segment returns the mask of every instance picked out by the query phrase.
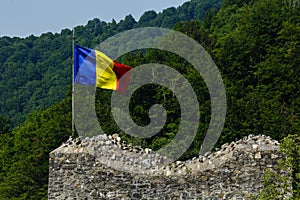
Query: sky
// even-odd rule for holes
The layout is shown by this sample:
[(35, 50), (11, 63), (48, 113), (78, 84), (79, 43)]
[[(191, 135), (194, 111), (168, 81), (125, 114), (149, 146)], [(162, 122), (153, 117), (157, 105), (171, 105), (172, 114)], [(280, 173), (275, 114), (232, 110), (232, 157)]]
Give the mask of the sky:
[(126, 16), (130, 14), (138, 21), (140, 17), (145, 11), (154, 10), (158, 12), (170, 7), (178, 7), (189, 0), (1, 0), (0, 5), (0, 36), (8, 36), (12, 37), (15, 36), (24, 38), (30, 35), (40, 36), (43, 33), (49, 32), (58, 33), (63, 29), (67, 28), (71, 29), (78, 25), (86, 25), (89, 20), (96, 18), (98, 18), (103, 21), (110, 22), (114, 19), (118, 22)]

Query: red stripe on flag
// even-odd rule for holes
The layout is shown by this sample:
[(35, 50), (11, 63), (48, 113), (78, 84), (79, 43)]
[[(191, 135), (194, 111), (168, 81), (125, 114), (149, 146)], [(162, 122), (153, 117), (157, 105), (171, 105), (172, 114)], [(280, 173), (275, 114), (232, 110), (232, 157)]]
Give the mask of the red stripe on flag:
[(113, 70), (115, 73), (117, 77), (117, 92), (121, 94), (125, 93), (130, 81), (130, 72), (128, 73), (126, 73), (132, 69), (132, 67), (130, 66), (126, 66), (128, 65), (118, 63), (114, 61), (114, 65)]

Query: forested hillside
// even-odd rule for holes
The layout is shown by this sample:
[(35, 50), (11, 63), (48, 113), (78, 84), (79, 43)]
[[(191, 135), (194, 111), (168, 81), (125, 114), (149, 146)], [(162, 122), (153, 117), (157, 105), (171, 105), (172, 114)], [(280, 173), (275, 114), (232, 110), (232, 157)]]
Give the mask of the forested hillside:
[[(264, 134), (283, 142), (285, 151), (289, 157), (287, 164), (293, 169), (293, 186), (295, 198), (299, 197), (300, 149), (300, 122), (299, 118), (300, 100), (300, 20), (299, 5), (293, 1), (271, 0), (226, 0), (219, 11), (222, 1), (201, 1), (193, 0), (177, 8), (170, 8), (158, 14), (153, 11), (146, 12), (137, 22), (130, 15), (118, 23), (114, 21), (107, 23), (96, 19), (89, 21), (87, 25), (76, 27), (77, 40), (80, 45), (92, 48), (105, 39), (119, 32), (137, 27), (150, 26), (161, 26), (171, 28), (186, 34), (200, 43), (210, 54), (220, 70), (225, 86), (227, 98), (227, 115), (224, 128), (217, 146), (251, 134)], [(39, 37), (31, 36), (25, 39), (4, 37), (0, 38), (0, 112), (3, 116), (0, 120), (0, 199), (47, 199), (48, 154), (71, 135), (71, 108), (70, 93), (71, 71), (71, 30), (64, 30), (59, 34), (46, 33)], [(146, 125), (149, 121), (148, 111), (150, 106), (156, 103), (164, 105), (168, 113), (167, 123), (158, 135), (149, 139), (140, 139), (128, 137), (119, 130), (112, 117), (109, 103), (111, 91), (97, 90), (96, 108), (101, 126), (109, 134), (119, 132), (124, 140), (139, 145), (157, 150), (172, 140), (176, 133), (180, 124), (180, 109), (173, 93), (165, 87), (154, 85), (147, 85), (135, 92), (131, 105), (131, 113), (135, 122), (140, 125)], [(210, 121), (210, 100), (207, 88), (201, 77), (191, 65), (176, 55), (167, 52), (150, 49), (150, 50), (130, 52), (118, 60), (132, 66), (154, 62), (158, 62), (175, 68), (192, 84), (199, 101), (201, 114), (198, 133), (191, 147), (180, 159), (186, 159), (197, 155)], [(20, 124), (11, 131), (9, 127), (11, 121), (13, 125)], [(52, 106), (42, 111), (38, 110)]]
[[(63, 99), (67, 92), (68, 88), (71, 83), (71, 30), (65, 29), (60, 34), (46, 33), (41, 35), (40, 37), (30, 36), (26, 38), (16, 38), (4, 37), (0, 38), (0, 115), (10, 118), (12, 126), (19, 124), (25, 120), (27, 114), (34, 110), (39, 110), (44, 109)], [(203, 19), (205, 12), (210, 9), (217, 11), (221, 6), (222, 0), (192, 0), (177, 8), (169, 8), (159, 13), (152, 11), (145, 12), (137, 22), (130, 14), (118, 23), (114, 19), (110, 22), (105, 22), (98, 19), (91, 20), (84, 26), (79, 26), (75, 27), (77, 40), (80, 45), (93, 48), (102, 41), (117, 33), (139, 27), (152, 26), (169, 28), (173, 27), (176, 22), (190, 20)]]

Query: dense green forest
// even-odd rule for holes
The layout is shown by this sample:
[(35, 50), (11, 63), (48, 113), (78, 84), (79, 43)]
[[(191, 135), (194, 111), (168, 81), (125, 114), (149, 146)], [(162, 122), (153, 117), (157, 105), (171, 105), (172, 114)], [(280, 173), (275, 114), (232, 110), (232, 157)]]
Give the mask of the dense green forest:
[[(107, 23), (94, 18), (84, 26), (76, 26), (77, 41), (80, 45), (92, 48), (114, 34), (137, 27), (153, 26), (171, 28), (187, 35), (201, 44), (210, 54), (220, 70), (225, 85), (227, 98), (227, 115), (224, 128), (217, 146), (243, 137), (250, 134), (265, 134), (282, 142), (285, 153), (289, 156), (287, 165), (293, 169), (293, 186), (295, 198), (299, 197), (300, 149), (300, 122), (299, 118), (300, 90), (300, 55), (300, 27), (299, 4), (295, 1), (269, 0), (240, 0), (210, 1), (192, 0), (177, 8), (169, 8), (160, 13), (148, 10), (137, 22), (130, 14), (118, 23), (114, 21)], [(70, 96), (71, 68), (71, 30), (65, 29), (59, 34), (46, 33), (38, 37), (16, 38), (0, 37), (0, 115), (0, 199), (46, 199), (48, 178), (48, 154), (71, 135), (71, 100)], [(133, 120), (140, 125), (146, 125), (149, 121), (148, 111), (151, 105), (161, 103), (167, 111), (167, 123), (157, 136), (147, 139), (140, 139), (127, 136), (119, 130), (112, 117), (109, 103), (111, 91), (97, 89), (96, 108), (101, 127), (109, 134), (119, 132), (124, 140), (139, 145), (157, 150), (172, 140), (180, 125), (180, 109), (172, 91), (164, 87), (156, 85), (146, 85), (134, 93), (130, 107)], [(210, 121), (210, 100), (208, 90), (202, 78), (190, 64), (180, 57), (171, 53), (152, 49), (141, 51), (134, 51), (123, 56), (118, 60), (132, 66), (154, 62), (174, 67), (192, 84), (199, 101), (201, 114), (198, 131), (195, 139), (189, 150), (179, 159), (186, 159), (197, 155)], [(266, 194), (275, 190), (266, 190)]]

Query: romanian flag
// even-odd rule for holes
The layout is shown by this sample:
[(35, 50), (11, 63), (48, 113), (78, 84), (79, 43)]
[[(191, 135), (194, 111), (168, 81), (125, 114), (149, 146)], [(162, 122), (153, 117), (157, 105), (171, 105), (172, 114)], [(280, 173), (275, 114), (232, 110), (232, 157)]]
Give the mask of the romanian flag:
[(86, 85), (93, 85), (100, 88), (112, 90), (117, 90), (120, 94), (125, 92), (130, 80), (129, 74), (127, 74), (121, 79), (122, 76), (127, 72), (132, 69), (132, 67), (122, 64), (116, 62), (111, 59), (103, 53), (99, 51), (79, 46), (75, 44), (74, 47), (74, 83)]

